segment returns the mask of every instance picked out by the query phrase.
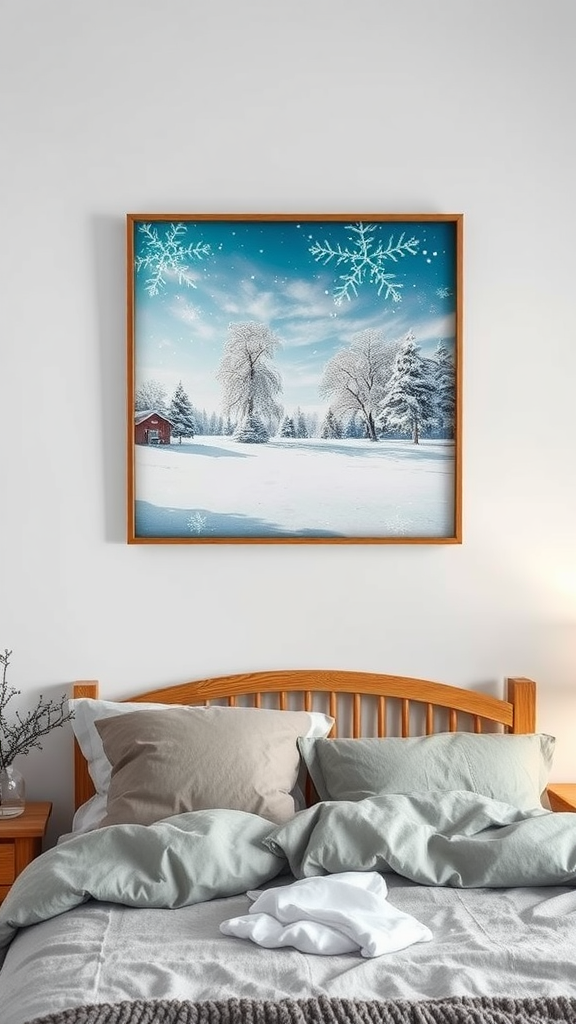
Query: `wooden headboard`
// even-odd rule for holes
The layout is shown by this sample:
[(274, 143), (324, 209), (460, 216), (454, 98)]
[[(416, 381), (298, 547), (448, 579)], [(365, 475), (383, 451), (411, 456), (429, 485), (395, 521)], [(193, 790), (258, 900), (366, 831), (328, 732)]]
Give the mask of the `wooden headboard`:
[[(427, 680), (376, 673), (313, 669), (309, 670), (283, 670), (232, 675), (188, 682), (138, 694), (122, 700), (187, 705), (204, 705), (214, 702), (236, 705), (259, 706), (324, 711), (336, 719), (332, 735), (361, 736), (412, 735), (461, 730), (479, 732), (496, 728), (513, 733), (534, 733), (536, 725), (536, 685), (531, 679), (511, 678), (507, 679), (506, 699), (499, 699), (483, 693)], [(84, 757), (75, 742), (74, 758), (75, 804), (77, 808), (94, 794), (94, 789)], [(73, 697), (99, 697), (97, 681), (77, 681), (73, 688)]]

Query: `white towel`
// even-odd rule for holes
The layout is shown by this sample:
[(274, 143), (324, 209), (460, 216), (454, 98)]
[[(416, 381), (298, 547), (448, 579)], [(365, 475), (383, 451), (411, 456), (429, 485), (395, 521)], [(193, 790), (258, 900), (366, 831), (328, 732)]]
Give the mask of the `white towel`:
[(225, 934), (247, 939), (266, 947), (292, 946), (305, 953), (332, 954), (358, 951), (365, 957), (374, 957), (399, 950), (419, 941), (431, 941), (432, 935), (429, 929), (414, 918), (391, 905), (387, 900), (387, 887), (384, 878), (376, 872), (344, 872), (331, 875), (305, 878), (284, 886), (271, 888), (260, 892), (247, 892), (253, 901), (249, 914), (223, 921), (219, 929)]

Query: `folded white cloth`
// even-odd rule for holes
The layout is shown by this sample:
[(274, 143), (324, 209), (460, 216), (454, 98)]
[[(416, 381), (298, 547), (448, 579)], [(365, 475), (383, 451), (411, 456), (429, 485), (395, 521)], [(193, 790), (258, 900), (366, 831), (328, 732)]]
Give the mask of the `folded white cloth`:
[(374, 957), (399, 950), (419, 941), (431, 941), (432, 935), (429, 929), (414, 918), (391, 905), (387, 900), (387, 887), (384, 878), (376, 872), (345, 872), (324, 876), (304, 878), (287, 885), (247, 894), (254, 901), (248, 914), (226, 920), (219, 927), (224, 934), (248, 939), (267, 948), (290, 946), (307, 953), (332, 954), (358, 951), (365, 957)]

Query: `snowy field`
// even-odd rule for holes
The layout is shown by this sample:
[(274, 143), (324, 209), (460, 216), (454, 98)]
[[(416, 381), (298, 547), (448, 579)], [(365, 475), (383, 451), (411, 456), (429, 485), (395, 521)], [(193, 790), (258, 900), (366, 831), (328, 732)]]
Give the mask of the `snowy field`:
[(417, 446), (406, 440), (377, 441), (274, 438), (266, 444), (240, 444), (227, 436), (204, 436), (163, 447), (135, 446), (136, 538), (210, 539), (221, 537), (280, 538), (325, 538), (452, 537), (454, 533), (454, 446), (452, 442), (424, 440)]

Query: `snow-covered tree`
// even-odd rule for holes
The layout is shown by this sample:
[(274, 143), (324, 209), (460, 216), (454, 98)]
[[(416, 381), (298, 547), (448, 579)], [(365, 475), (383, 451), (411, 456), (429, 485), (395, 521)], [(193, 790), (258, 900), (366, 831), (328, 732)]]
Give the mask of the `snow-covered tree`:
[(329, 408), (322, 424), (320, 432), (321, 439), (341, 439), (343, 435), (342, 424), (336, 417), (331, 407)]
[(366, 432), (363, 423), (356, 412), (354, 412), (346, 425), (344, 432), (344, 436), (347, 438), (356, 439), (366, 437)]
[(176, 389), (170, 405), (169, 416), (172, 426), (172, 435), (179, 438), (180, 445), (183, 437), (188, 438), (194, 437), (195, 429), (195, 424), (192, 407), (189, 398), (184, 389), (181, 380)]
[(222, 432), (222, 418), (221, 414), (217, 414), (216, 412), (212, 412), (210, 415), (208, 420), (207, 433), (213, 436), (219, 436)]
[(360, 415), (366, 428), (366, 436), (373, 441), (377, 441), (376, 419), (382, 403), (386, 386), (394, 364), (394, 359), (399, 347), (399, 342), (385, 342), (381, 331), (368, 329), (354, 336), (350, 348), (337, 352), (326, 364), (320, 386), (321, 393), (330, 398), (333, 412), (345, 419), (356, 413)]
[(453, 360), (448, 350), (441, 340), (439, 341), (433, 358), (433, 377), (435, 389), (435, 401), (437, 420), (438, 425), (444, 437), (454, 438), (456, 396), (455, 391), (455, 368)]
[(193, 406), (193, 414), (195, 422), (195, 434), (205, 435), (207, 432), (206, 426), (207, 420), (207, 414), (205, 409), (201, 410)]
[(379, 421), (384, 429), (395, 428), (411, 435), (414, 444), (418, 444), (422, 431), (434, 422), (435, 411), (434, 398), (435, 393), (431, 361), (423, 358), (415, 341), (415, 336), (410, 332), (406, 337), (398, 353), (391, 379), (387, 388)]
[(299, 438), (305, 438), (309, 436), (308, 428), (306, 423), (306, 419), (302, 410), (298, 407), (296, 411), (295, 422), (295, 426), (296, 436)]
[(281, 408), (275, 399), (281, 392), (281, 380), (277, 370), (269, 364), (280, 344), (278, 337), (265, 325), (255, 321), (229, 324), (229, 336), (217, 376), (222, 385), (224, 415), (233, 419), (236, 424), (234, 436), (238, 441), (258, 443), (266, 442), (275, 430), (281, 414)]
[(142, 382), (136, 391), (135, 398), (135, 410), (139, 411), (154, 410), (163, 415), (167, 415), (168, 409), (168, 402), (166, 389), (161, 383), (154, 379), (150, 379)]
[(252, 413), (236, 426), (233, 436), (236, 441), (243, 443), (265, 443), (269, 441), (272, 432), (266, 427), (262, 420), (256, 413)]
[(307, 412), (303, 413), (307, 432), (307, 436), (311, 438), (319, 436), (319, 415), (315, 412)]
[(280, 427), (280, 437), (286, 437), (294, 438), (297, 436), (294, 421), (292, 417), (286, 415), (284, 418)]

